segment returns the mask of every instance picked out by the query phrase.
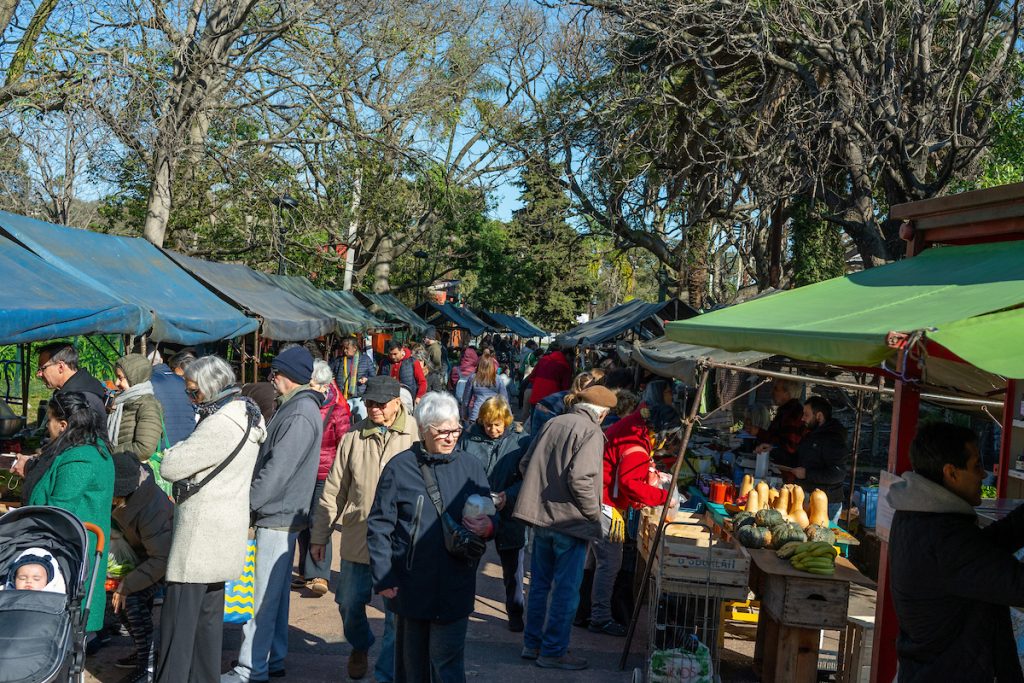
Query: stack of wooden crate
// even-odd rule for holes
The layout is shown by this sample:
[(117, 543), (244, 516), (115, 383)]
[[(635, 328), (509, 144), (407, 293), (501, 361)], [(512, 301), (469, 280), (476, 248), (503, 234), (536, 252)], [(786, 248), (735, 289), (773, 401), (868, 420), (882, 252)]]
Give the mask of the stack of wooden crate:
[(690, 513), (678, 513), (674, 520), (666, 524), (660, 547), (652, 549), (659, 519), (658, 512), (647, 512), (640, 526), (638, 546), (641, 555), (646, 562), (653, 551), (655, 556), (652, 571), (664, 592), (700, 595), (710, 586), (715, 597), (744, 601), (748, 596), (750, 557), (744, 548), (732, 539), (724, 539), (713, 534), (702, 515)]

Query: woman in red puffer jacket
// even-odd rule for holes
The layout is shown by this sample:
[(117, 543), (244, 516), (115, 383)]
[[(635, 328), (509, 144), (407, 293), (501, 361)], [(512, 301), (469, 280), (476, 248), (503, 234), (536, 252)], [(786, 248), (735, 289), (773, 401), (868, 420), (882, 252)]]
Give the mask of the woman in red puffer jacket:
[[(325, 481), (331, 469), (341, 439), (351, 426), (351, 417), (348, 403), (341, 393), (335, 381), (333, 371), (325, 361), (316, 360), (310, 386), (324, 393), (325, 400), (320, 410), (323, 423), (323, 433), (317, 479), (310, 508), (310, 525), (323, 490)], [(328, 540), (323, 562), (316, 562), (309, 554), (309, 528), (300, 532), (297, 543), (299, 555), (299, 575), (292, 581), (292, 587), (299, 589), (306, 587), (316, 596), (327, 594), (332, 554), (330, 537)]]

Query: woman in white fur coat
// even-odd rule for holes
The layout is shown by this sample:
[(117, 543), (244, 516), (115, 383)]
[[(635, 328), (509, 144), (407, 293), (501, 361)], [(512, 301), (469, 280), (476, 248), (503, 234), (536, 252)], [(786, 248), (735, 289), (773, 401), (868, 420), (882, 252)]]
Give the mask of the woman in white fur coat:
[[(185, 370), (186, 390), (196, 407), (200, 419), (193, 434), (164, 452), (161, 475), (175, 484), (176, 509), (172, 545), (166, 569), (167, 591), (161, 617), (161, 639), (156, 682), (219, 681), (225, 581), (239, 578), (245, 560), (249, 522), (249, 490), (259, 449), (266, 436), (265, 424), (256, 403), (240, 394), (232, 368), (220, 357), (208, 356), (198, 359)], [(214, 473), (226, 461), (226, 466)]]

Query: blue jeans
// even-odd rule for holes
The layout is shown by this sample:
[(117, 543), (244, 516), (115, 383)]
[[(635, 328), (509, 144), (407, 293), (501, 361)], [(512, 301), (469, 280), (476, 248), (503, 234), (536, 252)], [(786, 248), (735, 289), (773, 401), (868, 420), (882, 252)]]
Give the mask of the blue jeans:
[(466, 635), (469, 621), (468, 617), (445, 623), (399, 617), (397, 628), (398, 635), (396, 677), (400, 683), (465, 683), (466, 679), (464, 660)]
[(572, 624), (578, 605), (587, 545), (586, 541), (543, 528), (535, 528), (531, 567), (531, 578), (528, 596), (524, 637), (524, 647), (538, 649), (541, 656), (558, 658), (565, 654), (568, 648)]
[(235, 671), (243, 681), (268, 679), (269, 671), (279, 671), (283, 669), (288, 646), (289, 607), (292, 564), (298, 532), (256, 528), (256, 567), (254, 579), (254, 618), (243, 626), (243, 639)]
[[(366, 616), (366, 606), (372, 600), (372, 578), (370, 565), (342, 560), (335, 599), (339, 607), (345, 638), (354, 650), (367, 651), (374, 645), (375, 639)], [(390, 683), (394, 680), (395, 660), (395, 614), (385, 607), (385, 620), (382, 645), (374, 669), (374, 675), (377, 683)]]

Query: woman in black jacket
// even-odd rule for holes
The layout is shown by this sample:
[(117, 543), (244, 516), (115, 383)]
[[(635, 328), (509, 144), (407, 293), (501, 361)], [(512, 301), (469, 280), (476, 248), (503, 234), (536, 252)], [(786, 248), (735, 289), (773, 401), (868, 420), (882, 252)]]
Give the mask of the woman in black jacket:
[(526, 526), (511, 516), (522, 481), (519, 471), (519, 462), (530, 441), (529, 435), (521, 435), (510, 429), (513, 419), (509, 403), (500, 397), (493, 397), (482, 403), (476, 423), (461, 437), (458, 449), (478, 460), (485, 470), (499, 517), (499, 524), (494, 540), (501, 562), (505, 592), (509, 631), (522, 632), (524, 628), (523, 615), (524, 610), (523, 567)]
[(474, 608), (476, 571), (480, 560), (459, 559), (447, 551), (441, 519), (428, 492), (422, 468), (426, 469), (436, 482), (443, 511), (464, 528), (484, 539), (492, 536), (496, 519), (482, 515), (464, 518), (463, 509), (472, 493), (488, 499), (490, 492), (485, 471), (478, 461), (455, 449), (461, 431), (458, 405), (451, 395), (432, 391), (421, 399), (415, 415), (422, 441), (411, 449), (395, 456), (383, 468), (368, 521), (368, 544), (374, 590), (386, 599), (389, 607), (397, 616), (395, 677), (396, 683), (435, 681), (443, 683), (465, 682), (464, 653), (468, 619)]

